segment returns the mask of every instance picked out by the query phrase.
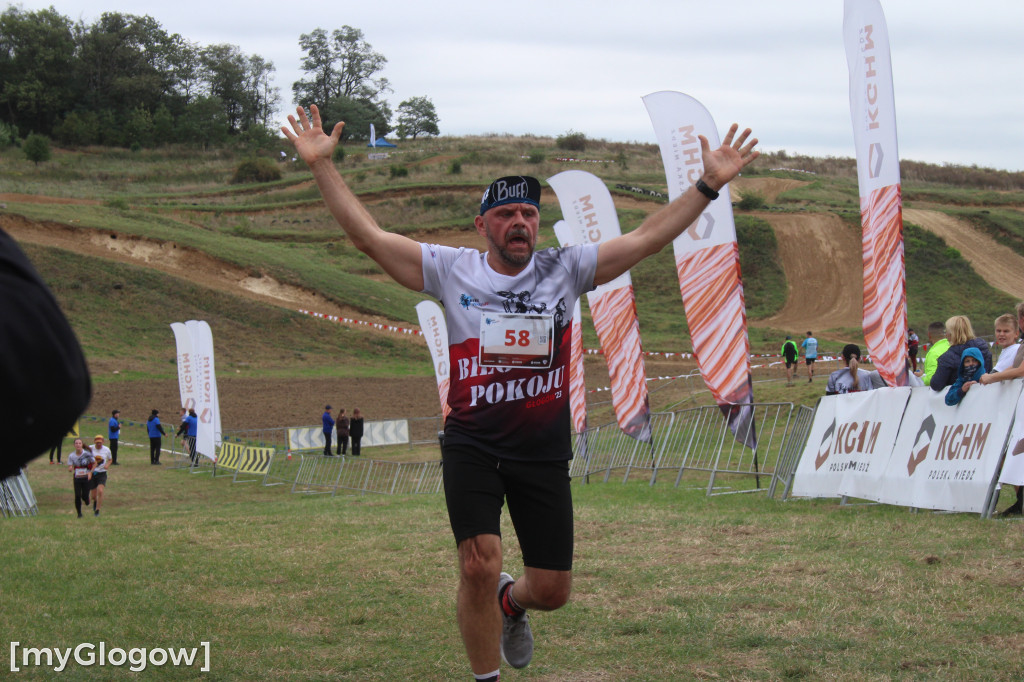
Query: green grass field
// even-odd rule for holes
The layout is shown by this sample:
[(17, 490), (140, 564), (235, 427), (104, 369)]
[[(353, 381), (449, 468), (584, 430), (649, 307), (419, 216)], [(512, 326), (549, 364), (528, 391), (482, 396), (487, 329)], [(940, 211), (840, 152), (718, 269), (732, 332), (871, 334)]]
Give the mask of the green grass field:
[[(1024, 618), (1019, 607), (1024, 581), (1021, 522), (983, 521), (972, 515), (920, 513), (882, 505), (840, 507), (836, 501), (771, 501), (762, 494), (705, 496), (706, 477), (686, 478), (677, 490), (665, 476), (652, 488), (641, 482), (576, 486), (575, 594), (565, 609), (533, 618), (538, 650), (530, 668), (504, 671), (504, 680), (1021, 680), (1024, 676)], [(195, 647), (210, 642), (211, 670), (71, 667), (60, 679), (385, 680), (468, 679), (469, 672), (454, 618), (455, 552), (441, 494), (391, 497), (307, 495), (148, 465), (147, 452), (122, 447), (123, 466), (113, 468), (103, 515), (76, 519), (69, 473), (38, 458), (28, 470), (41, 509), (37, 517), (0, 520), (4, 550), (0, 633), (26, 647)], [(241, 155), (230, 150), (62, 150), (38, 168), (10, 149), (0, 152), (3, 191), (93, 201), (74, 205), (8, 200), (0, 211), (20, 219), (54, 222), (188, 246), (247, 272), (316, 291), (328, 301), (414, 325), (413, 304), (422, 298), (391, 283), (337, 231), (301, 165), (283, 164), (284, 180), (264, 186), (228, 184)], [(200, 315), (234, 341), (218, 346), (218, 371), (283, 378), (430, 375), (425, 347), (324, 323), (286, 309), (205, 289), (177, 275), (43, 246), (25, 245), (72, 321), (100, 383), (121, 377), (153, 382), (176, 375), (167, 322)], [(391, 164), (376, 166), (353, 148), (339, 168), (383, 226), (419, 238), (468, 229), (480, 191), (493, 178), (516, 170), (545, 178), (566, 169), (549, 138), (430, 139), (407, 147)], [(1016, 301), (988, 286), (954, 248), (909, 223), (905, 230), (909, 325), (967, 312), (981, 335)], [(972, 182), (970, 169), (917, 168), (904, 185), (906, 203), (949, 212), (1022, 252), (1024, 183), (1018, 173), (995, 188)], [(784, 193), (762, 210), (831, 211), (855, 223), (858, 204), (855, 174), (844, 160), (787, 159), (766, 156), (745, 174), (814, 181)], [(676, 351), (690, 347), (671, 255), (666, 250), (633, 270), (645, 350)], [(787, 284), (775, 253), (775, 235), (765, 220), (738, 212), (736, 222), (750, 319), (768, 317), (784, 304)], [(652, 145), (594, 143), (585, 156), (602, 160), (602, 180), (665, 191), (660, 157)], [(824, 382), (784, 387), (778, 371), (755, 374), (757, 400), (814, 405)], [(681, 409), (710, 399), (678, 380), (651, 385), (654, 409)], [(786, 330), (750, 328), (752, 352), (776, 354)], [(822, 330), (822, 351), (836, 352), (847, 340), (862, 343), (860, 329)], [(507, 526), (506, 567), (518, 574), (522, 562)], [(632, 207), (620, 213), (624, 232), (636, 228), (646, 211)], [(9, 679), (53, 679), (54, 671), (24, 670)], [(593, 423), (611, 419), (606, 403), (593, 405)], [(597, 347), (596, 335), (585, 323), (587, 347)], [(548, 206), (541, 221), (547, 227), (558, 216)], [(766, 170), (781, 165), (818, 174)], [(388, 172), (393, 164), (409, 171), (403, 178)]]
[[(537, 647), (533, 663), (525, 670), (502, 669), (505, 680), (1020, 680), (1024, 672), (1024, 616), (1019, 607), (1024, 580), (1020, 523), (983, 521), (972, 515), (921, 513), (876, 504), (841, 508), (835, 501), (771, 501), (762, 494), (704, 496), (705, 477), (672, 484), (614, 483), (575, 486), (576, 530), (574, 594), (566, 608), (532, 618)], [(101, 517), (75, 518), (69, 473), (38, 459), (28, 470), (40, 507), (40, 516), (4, 520), (4, 580), (0, 632), (23, 647), (74, 647), (81, 643), (119, 647), (194, 647), (209, 641), (211, 670), (149, 666), (142, 676), (175, 679), (444, 680), (470, 677), (454, 619), (455, 553), (441, 494), (410, 496), (309, 496), (151, 465), (142, 449), (122, 448), (123, 466), (113, 468)], [(127, 668), (72, 666), (59, 679), (135, 679)], [(505, 564), (514, 574), (522, 570), (513, 530), (507, 526)], [(55, 673), (26, 669), (7, 679), (52, 679)]]

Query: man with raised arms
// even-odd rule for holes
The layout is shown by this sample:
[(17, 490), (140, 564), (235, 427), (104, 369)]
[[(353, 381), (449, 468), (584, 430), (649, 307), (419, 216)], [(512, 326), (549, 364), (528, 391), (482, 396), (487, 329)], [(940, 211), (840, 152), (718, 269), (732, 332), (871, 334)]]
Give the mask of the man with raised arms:
[[(738, 134), (734, 123), (717, 151), (701, 136), (703, 176), (681, 196), (647, 219), (636, 230), (604, 243), (534, 251), (539, 229), (540, 182), (533, 178), (516, 175), (495, 180), (485, 191), (474, 226), (488, 244), (487, 252), (425, 244), (382, 230), (345, 183), (330, 159), (345, 124), (338, 122), (328, 136), (315, 104), (307, 115), (301, 107), (282, 130), (311, 170), (329, 209), (354, 244), (404, 287), (439, 298), (446, 311), (452, 372), (442, 460), (446, 503), (457, 546), (460, 575), (457, 598), (457, 620), (475, 679), (498, 680), (501, 657), (514, 667), (526, 667), (533, 654), (533, 641), (526, 610), (554, 610), (567, 603), (571, 586), (573, 527), (569, 469), (571, 455), (567, 377), (571, 315), (577, 297), (611, 280), (666, 246), (698, 218), (721, 188), (758, 156), (749, 128)], [(517, 581), (502, 571), (500, 511), (506, 501), (522, 552), (525, 572)]]

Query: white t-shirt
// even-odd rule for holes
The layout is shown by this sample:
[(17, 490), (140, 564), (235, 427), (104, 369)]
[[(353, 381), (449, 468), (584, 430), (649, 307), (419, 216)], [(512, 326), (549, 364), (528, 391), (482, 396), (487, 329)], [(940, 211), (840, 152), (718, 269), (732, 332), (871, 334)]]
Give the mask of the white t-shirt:
[[(511, 277), (496, 272), (486, 263), (486, 254), (472, 249), (422, 244), (424, 291), (440, 300), (445, 309), (449, 346), (450, 380), (448, 403), (451, 408), (444, 427), (446, 445), (466, 445), (505, 459), (557, 461), (571, 458), (568, 367), (572, 316), (578, 296), (593, 289), (597, 260), (597, 245), (583, 245), (537, 251), (523, 271)], [(549, 316), (551, 363), (546, 367), (488, 367), (481, 364), (480, 339), (483, 321), (506, 315)]]
[(1003, 371), (1012, 368), (1014, 358), (1019, 348), (1020, 344), (1018, 342), (1017, 344), (1013, 344), (1001, 350), (997, 361), (993, 370), (995, 372)]

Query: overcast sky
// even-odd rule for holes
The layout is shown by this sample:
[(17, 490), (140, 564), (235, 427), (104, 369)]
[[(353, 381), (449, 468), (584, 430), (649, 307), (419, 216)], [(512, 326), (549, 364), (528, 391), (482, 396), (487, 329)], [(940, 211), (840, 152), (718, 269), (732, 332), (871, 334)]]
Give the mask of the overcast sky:
[[(571, 130), (614, 141), (656, 142), (641, 96), (660, 90), (678, 90), (701, 100), (723, 132), (733, 120), (753, 128), (763, 149), (821, 156), (854, 157), (848, 94), (848, 74), (842, 37), (843, 0), (511, 0), (503, 3), (471, 0), (327, 2), (322, 0), (282, 3), (143, 0), (21, 0), (27, 11), (52, 6), (62, 15), (91, 24), (104, 10), (151, 16), (166, 30), (201, 45), (229, 43), (273, 62), (283, 103), (281, 118), (293, 110), (291, 84), (301, 78), (299, 36), (320, 27), (328, 31), (346, 25), (361, 29), (367, 42), (389, 60), (383, 73), (395, 91), (386, 97), (393, 108), (409, 97), (426, 96), (434, 103), (444, 135), (496, 133), (558, 135)], [(1024, 0), (882, 0), (889, 30), (901, 159), (992, 167), (1017, 171), (1024, 169)]]

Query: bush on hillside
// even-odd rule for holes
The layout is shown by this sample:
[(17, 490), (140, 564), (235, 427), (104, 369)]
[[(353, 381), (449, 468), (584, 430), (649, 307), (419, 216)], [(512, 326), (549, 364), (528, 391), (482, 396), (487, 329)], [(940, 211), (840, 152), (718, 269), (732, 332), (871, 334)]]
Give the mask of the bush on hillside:
[(235, 184), (255, 182), (269, 182), (280, 180), (282, 176), (280, 169), (269, 159), (261, 157), (244, 161), (237, 166), (231, 182)]
[(556, 138), (556, 146), (560, 149), (572, 151), (584, 151), (587, 145), (587, 141), (586, 137), (583, 133), (570, 130), (567, 133)]
[(755, 210), (764, 208), (766, 205), (766, 200), (763, 194), (755, 191), (747, 191), (742, 194), (740, 201), (737, 204), (739, 209), (744, 210)]
[(22, 146), (23, 151), (26, 157), (37, 165), (42, 162), (47, 161), (51, 158), (50, 140), (47, 136), (34, 133), (28, 136)]

